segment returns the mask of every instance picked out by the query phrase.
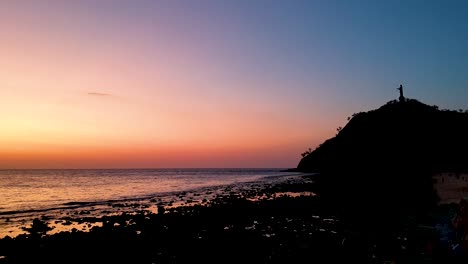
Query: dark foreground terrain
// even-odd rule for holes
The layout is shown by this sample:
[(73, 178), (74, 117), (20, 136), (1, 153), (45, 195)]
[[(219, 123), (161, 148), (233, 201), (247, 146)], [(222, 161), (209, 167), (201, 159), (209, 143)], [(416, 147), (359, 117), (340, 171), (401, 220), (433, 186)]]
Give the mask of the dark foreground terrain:
[[(320, 196), (302, 195), (316, 190), (315, 176), (301, 176), (296, 180), (270, 186), (254, 193), (233, 193), (215, 198), (206, 204), (166, 209), (160, 208), (158, 214), (137, 211), (133, 214), (78, 219), (84, 222), (102, 222), (102, 227), (93, 227), (90, 232), (73, 231), (47, 235), (50, 223), (37, 219), (32, 226), (26, 229), (30, 234), (0, 240), (0, 263), (306, 263), (446, 263), (467, 261), (463, 256), (440, 240), (431, 217), (417, 218), (407, 215), (386, 222), (382, 215), (372, 218), (372, 214), (362, 215), (342, 215), (343, 210), (332, 209)], [(440, 215), (453, 209), (446, 208)]]

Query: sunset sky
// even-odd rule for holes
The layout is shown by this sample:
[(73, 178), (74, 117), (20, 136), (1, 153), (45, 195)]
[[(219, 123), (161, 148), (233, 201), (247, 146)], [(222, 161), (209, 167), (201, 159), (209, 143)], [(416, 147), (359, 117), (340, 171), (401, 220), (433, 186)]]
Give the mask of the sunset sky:
[(398, 97), (397, 87), (403, 83), (407, 96), (429, 104), (451, 109), (468, 109), (468, 1), (314, 1), (250, 0), (222, 1), (216, 0), (160, 1), (138, 0), (28, 1), (12, 0), (0, 2), (0, 168), (89, 168), (258, 167), (295, 167), (300, 159), (300, 153), (335, 135), (337, 126), (344, 126), (350, 114), (375, 108)]

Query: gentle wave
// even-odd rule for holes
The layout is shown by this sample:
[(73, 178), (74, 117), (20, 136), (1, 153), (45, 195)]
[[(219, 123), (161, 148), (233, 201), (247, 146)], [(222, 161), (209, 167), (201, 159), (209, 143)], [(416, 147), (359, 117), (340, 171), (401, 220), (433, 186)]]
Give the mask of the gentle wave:
[(0, 170), (0, 216), (39, 212), (61, 209), (74, 208), (143, 199), (164, 195), (173, 195), (177, 192), (258, 180), (264, 178), (288, 175), (278, 169), (143, 169), (136, 170)]

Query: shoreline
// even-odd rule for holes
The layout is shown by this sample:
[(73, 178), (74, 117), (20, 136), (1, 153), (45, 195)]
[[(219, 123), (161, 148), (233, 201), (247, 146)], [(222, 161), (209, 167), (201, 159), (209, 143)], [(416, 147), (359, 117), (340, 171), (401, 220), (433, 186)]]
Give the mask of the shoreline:
[[(64, 231), (69, 231), (73, 228), (70, 224), (70, 219), (80, 217), (98, 217), (109, 216), (122, 213), (130, 213), (134, 211), (145, 211), (153, 213), (157, 213), (158, 207), (163, 206), (167, 208), (177, 207), (189, 205), (202, 205), (215, 198), (220, 195), (224, 195), (229, 192), (242, 190), (247, 191), (250, 189), (260, 189), (262, 185), (271, 185), (288, 179), (292, 177), (301, 177), (309, 174), (306, 173), (296, 173), (271, 176), (265, 176), (259, 179), (252, 181), (241, 181), (235, 183), (201, 187), (178, 191), (164, 192), (157, 193), (134, 197), (127, 197), (120, 199), (116, 199), (99, 201), (81, 202), (82, 201), (69, 202), (60, 206), (48, 208), (14, 211), (0, 212), (0, 239), (7, 236), (14, 237), (25, 233), (22, 228), (31, 224), (34, 218), (39, 218), (46, 221), (53, 222), (54, 229), (52, 233)], [(92, 226), (84, 229), (89, 231)]]
[[(29, 230), (29, 234), (0, 239), (0, 263), (25, 263), (36, 262), (59, 263), (67, 262), (78, 263), (86, 262), (115, 263), (186, 263), (194, 261), (202, 261), (212, 263), (221, 261), (231, 263), (242, 261), (249, 262), (265, 260), (265, 250), (275, 246), (276, 242), (283, 241), (278, 252), (271, 255), (286, 260), (288, 249), (295, 248), (295, 241), (288, 242), (291, 232), (299, 234), (301, 242), (312, 236), (312, 232), (326, 233), (334, 238), (329, 243), (340, 243), (338, 222), (331, 216), (324, 217), (318, 214), (319, 210), (313, 206), (317, 198), (312, 193), (314, 176), (296, 175), (285, 177), (279, 181), (263, 181), (246, 184), (226, 186), (203, 206), (199, 204), (157, 208), (157, 212), (149, 212), (145, 210), (136, 210), (131, 214), (124, 212), (118, 214), (95, 217), (79, 216), (73, 219), (86, 225), (94, 221), (101, 223), (85, 232), (76, 228), (70, 231), (63, 231), (49, 234), (47, 228), (50, 224), (50, 220), (34, 220), (39, 224)], [(48, 226), (41, 225), (48, 222)]]
[[(141, 203), (114, 204), (113, 210), (93, 217), (91, 213), (66, 215), (57, 223), (51, 219), (31, 219), (36, 223), (23, 230), (26, 234), (0, 239), (0, 263), (61, 263), (65, 262), (78, 263), (217, 263), (221, 261), (227, 263), (293, 263), (307, 261), (322, 263), (384, 263), (388, 262), (419, 263), (432, 263), (438, 259), (453, 261), (454, 257), (444, 251), (447, 247), (440, 240), (432, 223), (405, 217), (395, 222), (381, 221), (368, 226), (369, 222), (380, 218), (366, 219), (355, 210), (351, 221), (320, 196), (315, 174), (302, 174), (286, 177), (277, 181), (259, 181), (219, 187), (220, 192), (211, 191), (212, 198), (202, 203), (187, 200), (195, 197), (199, 201), (204, 197), (200, 194), (211, 190), (203, 189), (198, 197), (193, 191), (173, 196), (174, 202), (153, 199), (147, 200), (154, 206), (146, 207)], [(66, 226), (68, 230), (48, 229), (58, 224)], [(428, 242), (433, 246), (428, 249)]]

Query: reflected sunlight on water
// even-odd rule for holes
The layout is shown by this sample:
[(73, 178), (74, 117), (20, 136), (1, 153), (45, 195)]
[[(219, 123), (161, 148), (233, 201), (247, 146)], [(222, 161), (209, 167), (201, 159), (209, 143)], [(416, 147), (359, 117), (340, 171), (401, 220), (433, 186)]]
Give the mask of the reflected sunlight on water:
[(137, 170), (0, 170), (0, 214), (13, 211), (36, 210), (66, 206), (78, 205), (80, 203), (105, 201), (141, 197), (158, 193), (188, 190), (203, 187), (221, 185), (256, 180), (262, 177), (278, 175), (282, 173), (277, 169), (139, 169)]

